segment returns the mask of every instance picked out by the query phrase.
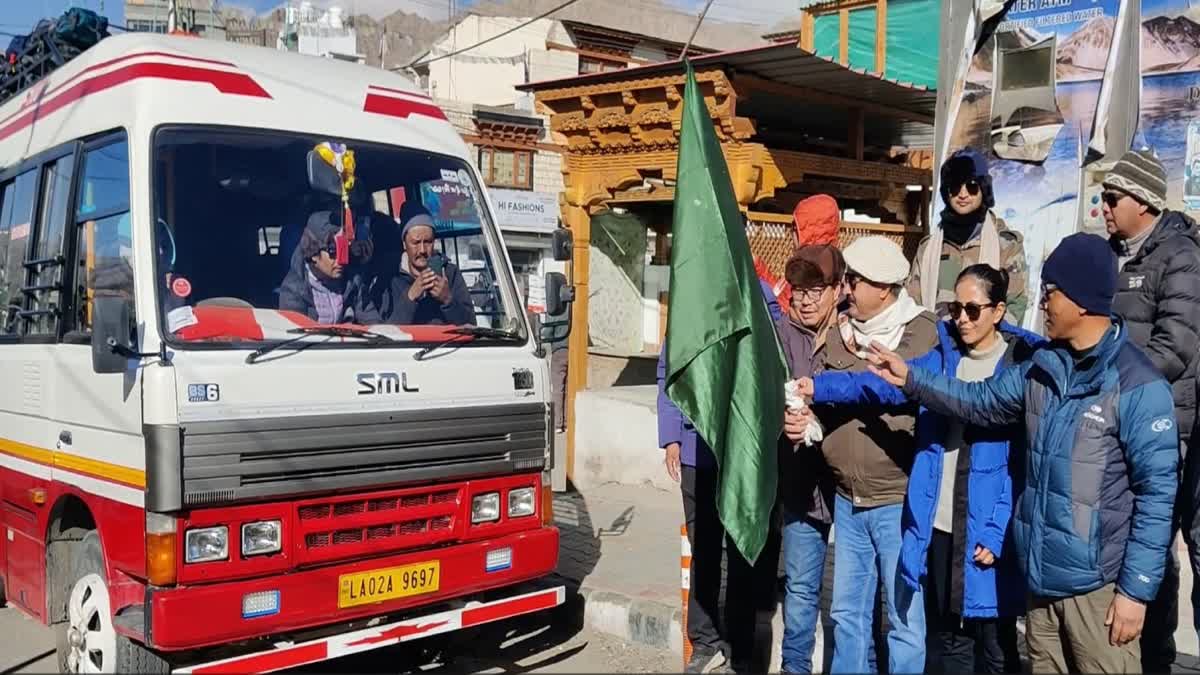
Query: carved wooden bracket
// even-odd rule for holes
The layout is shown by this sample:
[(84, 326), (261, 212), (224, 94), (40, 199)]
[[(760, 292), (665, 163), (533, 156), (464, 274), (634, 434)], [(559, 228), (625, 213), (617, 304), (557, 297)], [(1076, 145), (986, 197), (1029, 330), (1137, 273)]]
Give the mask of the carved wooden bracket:
[[(551, 112), (550, 129), (556, 135), (560, 134), (571, 152), (579, 154), (606, 154), (651, 151), (677, 147), (682, 109), (682, 89), (685, 79), (682, 74), (542, 91), (537, 93), (538, 108)], [(705, 103), (719, 139), (724, 143), (741, 143), (753, 137), (755, 129), (751, 120), (736, 116), (737, 93), (722, 69), (712, 69), (697, 73), (697, 80), (705, 97)]]

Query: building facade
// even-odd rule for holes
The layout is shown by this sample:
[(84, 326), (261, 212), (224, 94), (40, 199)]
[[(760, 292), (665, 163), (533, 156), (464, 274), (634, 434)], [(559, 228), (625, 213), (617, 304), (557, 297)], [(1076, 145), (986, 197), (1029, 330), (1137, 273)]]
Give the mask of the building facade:
[(280, 32), (277, 45), (279, 49), (325, 58), (332, 58), (360, 63), (366, 63), (365, 55), (359, 53), (356, 30), (346, 22), (342, 7), (332, 6), (324, 10), (315, 8), (311, 2), (306, 1), (295, 5), (289, 4), (284, 8), (285, 22)]
[[(226, 29), (218, 11), (214, 11), (216, 5), (208, 0), (176, 0), (177, 12), (176, 20), (178, 28), (211, 39), (226, 40)], [(167, 33), (169, 6), (168, 0), (125, 0), (124, 7), (125, 25), (130, 31)]]
[[(560, 226), (560, 195), (563, 190), (563, 146), (553, 140), (546, 116), (534, 112), (533, 97), (514, 88), (527, 83), (618, 70), (680, 57), (684, 44), (665, 39), (568, 19), (543, 19), (527, 23), (529, 18), (469, 14), (460, 20), (424, 55), (402, 70), (417, 80), (445, 112), (470, 146), (493, 201), (493, 205), (519, 285), (531, 311), (540, 312), (544, 305), (544, 273), (551, 271), (567, 272), (563, 263), (553, 261), (549, 255), (552, 232)], [(656, 294), (652, 291), (645, 321), (653, 344), (658, 320)], [(490, 42), (460, 55), (457, 50), (491, 38)], [(690, 52), (696, 55), (714, 52), (714, 48), (695, 46)], [(704, 34), (700, 37), (716, 41), (714, 36)], [(652, 253), (643, 245), (644, 255)]]

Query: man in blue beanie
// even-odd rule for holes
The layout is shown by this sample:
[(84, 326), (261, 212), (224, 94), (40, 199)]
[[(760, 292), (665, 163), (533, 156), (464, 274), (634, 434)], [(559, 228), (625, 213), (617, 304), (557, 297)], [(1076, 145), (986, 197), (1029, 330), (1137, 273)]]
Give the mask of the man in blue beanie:
[(985, 428), (1024, 423), (1028, 444), (1023, 463), (1014, 458), (1014, 516), (1012, 522), (1015, 553), (1032, 595), (1026, 631), (1033, 672), (1140, 672), (1140, 642), (1147, 604), (1154, 599), (1163, 576), (1177, 486), (1179, 448), (1171, 389), (1152, 362), (1129, 340), (1122, 320), (1111, 316), (1117, 278), (1117, 259), (1107, 240), (1082, 232), (1065, 238), (1043, 264), (1041, 301), (1051, 345), (1038, 351), (1031, 360), (975, 384), (911, 367), (888, 350), (874, 348), (874, 372), (929, 409)]

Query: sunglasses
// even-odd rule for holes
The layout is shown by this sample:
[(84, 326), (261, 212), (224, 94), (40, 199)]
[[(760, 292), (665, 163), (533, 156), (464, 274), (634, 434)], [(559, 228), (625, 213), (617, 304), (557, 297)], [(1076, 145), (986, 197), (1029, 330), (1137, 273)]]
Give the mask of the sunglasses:
[(993, 308), (996, 307), (996, 303), (992, 303), (981, 305), (974, 303), (967, 303), (951, 302), (948, 306), (948, 310), (952, 318), (956, 320), (965, 312), (967, 317), (970, 321), (977, 321), (983, 309)]
[(1108, 190), (1102, 193), (1102, 201), (1111, 209), (1116, 207), (1122, 199), (1129, 195), (1119, 191)]
[(967, 191), (970, 196), (978, 196), (981, 190), (981, 186), (979, 182), (975, 180), (968, 180), (961, 182), (953, 182), (949, 184), (949, 191), (951, 195), (957, 195), (963, 187), (966, 187)]

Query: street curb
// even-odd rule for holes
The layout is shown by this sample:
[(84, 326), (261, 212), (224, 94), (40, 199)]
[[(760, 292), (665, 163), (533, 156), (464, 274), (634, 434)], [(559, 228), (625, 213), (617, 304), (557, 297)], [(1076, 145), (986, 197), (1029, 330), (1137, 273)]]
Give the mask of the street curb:
[(674, 653), (682, 655), (682, 610), (663, 603), (641, 599), (636, 599), (620, 593), (592, 588), (573, 580), (560, 577), (561, 581), (567, 584), (569, 592), (576, 594), (582, 602), (583, 625), (596, 631), (608, 634), (628, 642), (659, 649), (669, 649)]

